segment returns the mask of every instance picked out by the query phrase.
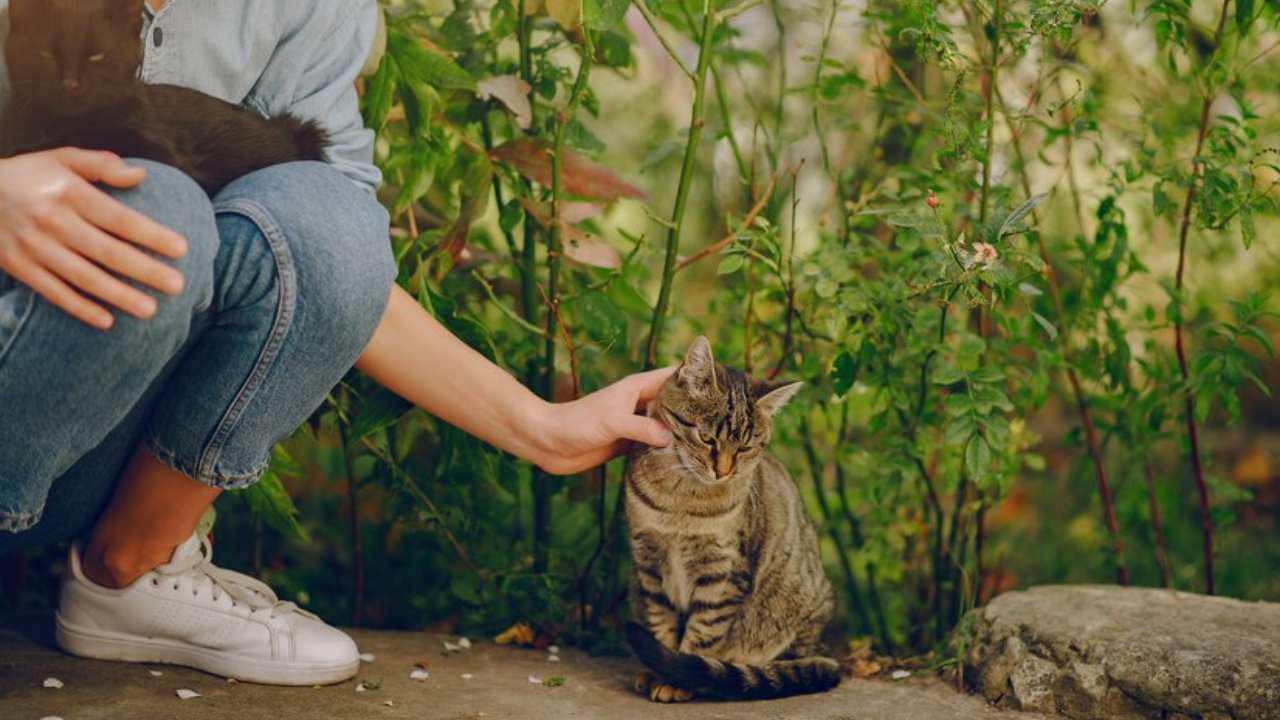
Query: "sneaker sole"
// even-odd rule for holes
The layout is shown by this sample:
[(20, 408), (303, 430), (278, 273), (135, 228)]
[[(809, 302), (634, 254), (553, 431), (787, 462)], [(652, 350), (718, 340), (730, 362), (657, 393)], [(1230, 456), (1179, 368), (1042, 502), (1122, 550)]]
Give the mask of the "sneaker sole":
[(359, 660), (339, 665), (293, 664), (282, 667), (280, 663), (262, 662), (169, 640), (108, 634), (75, 627), (56, 614), (56, 642), (61, 649), (73, 655), (100, 660), (178, 665), (193, 668), (215, 675), (250, 682), (273, 685), (303, 686), (335, 684), (351, 679), (359, 672)]

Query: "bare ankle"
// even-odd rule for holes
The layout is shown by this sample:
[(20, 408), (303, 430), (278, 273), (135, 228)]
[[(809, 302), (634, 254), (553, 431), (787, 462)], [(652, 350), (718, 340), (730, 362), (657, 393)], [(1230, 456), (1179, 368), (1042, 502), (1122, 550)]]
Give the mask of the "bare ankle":
[(172, 548), (167, 549), (137, 545), (132, 547), (114, 543), (104, 546), (97, 544), (93, 538), (85, 547), (81, 560), (81, 569), (86, 578), (96, 584), (106, 587), (116, 589), (128, 586), (144, 575), (167, 561), (172, 553)]

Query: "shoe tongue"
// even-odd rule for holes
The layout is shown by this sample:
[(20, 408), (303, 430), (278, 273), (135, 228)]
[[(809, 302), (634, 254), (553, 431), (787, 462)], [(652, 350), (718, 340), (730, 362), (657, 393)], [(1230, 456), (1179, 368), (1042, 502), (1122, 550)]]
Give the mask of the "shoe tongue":
[(181, 544), (176, 547), (170, 559), (170, 564), (172, 564), (189, 557), (202, 555), (202, 544), (198, 534), (194, 534)]

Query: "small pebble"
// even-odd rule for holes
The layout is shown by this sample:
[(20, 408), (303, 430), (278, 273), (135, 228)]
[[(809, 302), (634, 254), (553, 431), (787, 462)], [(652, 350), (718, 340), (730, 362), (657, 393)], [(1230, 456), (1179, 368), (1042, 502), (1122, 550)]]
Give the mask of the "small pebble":
[(391, 700), (385, 700), (383, 704), (388, 707), (393, 707), (394, 705), (393, 701)]
[(48, 677), (43, 682), (43, 688), (60, 689), (64, 687), (64, 683), (56, 677)]
[(201, 694), (192, 690), (184, 688), (176, 689), (176, 695), (183, 700), (187, 700), (201, 697)]
[(473, 678), (473, 675), (470, 673), (462, 673), (461, 678), (465, 680), (469, 680)]
[(236, 678), (230, 677), (225, 681), (229, 684), (239, 684), (239, 682)]
[(554, 655), (559, 653), (560, 649), (558, 645), (548, 645), (547, 650), (548, 652)]
[(359, 682), (355, 688), (355, 692), (366, 692), (367, 690), (366, 686), (364, 682)]
[(409, 675), (410, 679), (418, 681), (426, 680), (429, 676), (429, 672), (420, 668), (415, 668)]
[(155, 670), (151, 670), (150, 669), (149, 674), (154, 677), (159, 677), (163, 675), (163, 672)]
[(459, 648), (466, 650), (471, 648), (471, 643), (467, 637), (463, 637), (459, 639), (457, 644)]
[(907, 678), (911, 676), (911, 672), (905, 670), (896, 670), (891, 673), (891, 678), (894, 680), (901, 680)]
[(43, 720), (63, 720), (61, 717), (57, 716), (47, 716), (45, 717), (40, 719)]
[(553, 662), (560, 662), (560, 658), (558, 655), (552, 654), (548, 656), (548, 661)]
[(528, 675), (528, 683), (540, 685), (542, 684), (542, 679), (537, 677), (533, 675)]
[(360, 653), (359, 658), (362, 662), (371, 663), (375, 661), (376, 657), (373, 653)]

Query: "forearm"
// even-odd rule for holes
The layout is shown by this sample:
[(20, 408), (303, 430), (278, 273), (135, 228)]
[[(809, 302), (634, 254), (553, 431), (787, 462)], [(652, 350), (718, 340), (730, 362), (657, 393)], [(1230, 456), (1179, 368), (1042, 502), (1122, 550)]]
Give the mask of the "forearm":
[(390, 390), (441, 419), (502, 449), (535, 462), (540, 462), (548, 450), (541, 445), (540, 425), (549, 406), (510, 375), (455, 337), (428, 313), (405, 290), (395, 286), (380, 324), (356, 367)]

